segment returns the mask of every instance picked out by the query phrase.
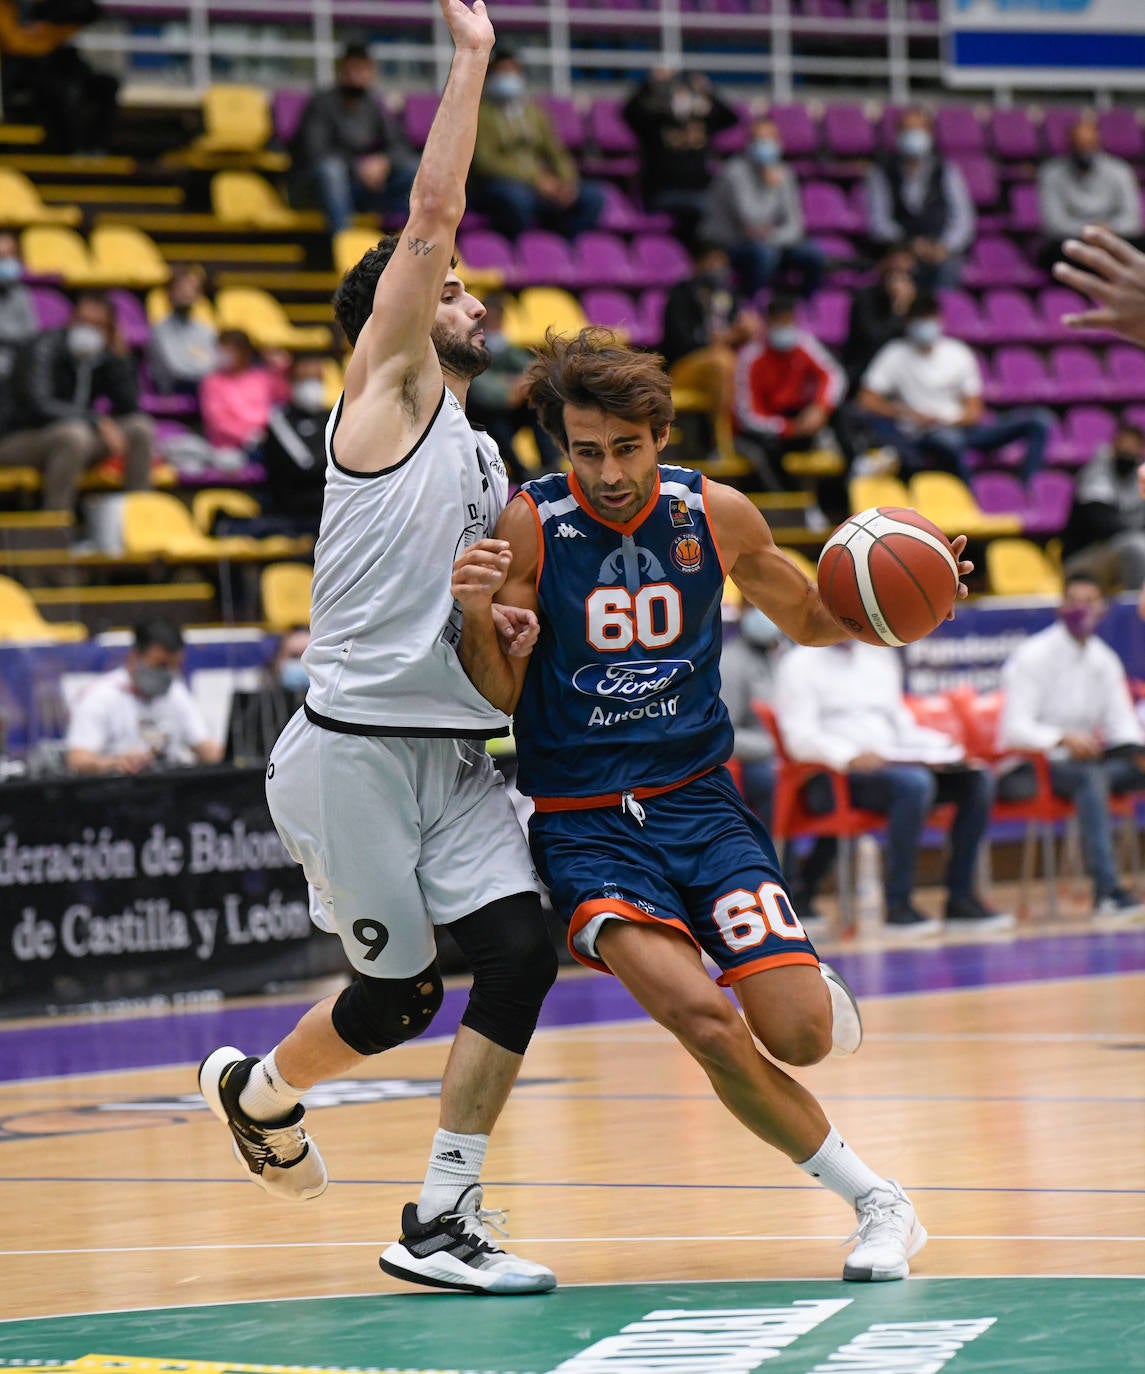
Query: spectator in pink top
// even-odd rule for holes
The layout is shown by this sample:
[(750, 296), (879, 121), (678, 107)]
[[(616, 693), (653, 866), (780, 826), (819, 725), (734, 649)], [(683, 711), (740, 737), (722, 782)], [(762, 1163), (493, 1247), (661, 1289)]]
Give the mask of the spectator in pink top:
[(254, 349), (248, 336), (242, 330), (224, 330), (218, 340), (218, 368), (203, 379), (200, 385), (200, 405), (205, 437), (215, 449), (232, 454), (236, 451), (253, 453), (263, 441), (272, 407), (285, 399), (288, 389), (280, 374), (265, 365)]

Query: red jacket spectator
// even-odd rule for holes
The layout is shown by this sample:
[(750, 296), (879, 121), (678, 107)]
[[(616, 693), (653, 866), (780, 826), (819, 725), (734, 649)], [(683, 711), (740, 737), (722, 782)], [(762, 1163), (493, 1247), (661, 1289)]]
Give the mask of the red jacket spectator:
[(768, 434), (783, 438), (792, 437), (792, 420), (810, 406), (821, 406), (829, 416), (838, 408), (846, 392), (846, 377), (840, 366), (812, 336), (800, 330), (795, 347), (779, 349), (767, 341), (750, 344), (741, 351), (736, 370), (736, 416), (739, 427), (747, 433)]

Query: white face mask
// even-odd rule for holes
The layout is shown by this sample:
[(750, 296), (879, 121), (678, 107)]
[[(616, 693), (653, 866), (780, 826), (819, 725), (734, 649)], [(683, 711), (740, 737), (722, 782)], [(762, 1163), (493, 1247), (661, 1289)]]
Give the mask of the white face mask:
[(72, 325), (67, 331), (67, 344), (72, 356), (78, 359), (90, 359), (97, 356), (105, 350), (106, 342), (103, 331), (93, 325), (81, 323)]
[(321, 379), (314, 378), (299, 380), (293, 384), (291, 394), (294, 405), (301, 409), (313, 412), (321, 411), (325, 406), (325, 386)]
[(913, 321), (908, 325), (907, 332), (908, 336), (913, 343), (920, 346), (933, 346), (942, 336), (942, 326), (940, 320), (920, 318)]

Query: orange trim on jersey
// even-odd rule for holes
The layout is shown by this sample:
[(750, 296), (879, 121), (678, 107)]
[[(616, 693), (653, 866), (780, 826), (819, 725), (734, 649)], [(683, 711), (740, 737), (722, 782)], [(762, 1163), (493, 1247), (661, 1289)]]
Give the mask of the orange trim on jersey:
[(756, 973), (773, 968), (790, 965), (804, 965), (819, 966), (819, 961), (816, 955), (808, 951), (789, 951), (762, 957), (744, 965), (739, 965), (724, 971), (716, 981), (722, 986), (727, 987)]
[(533, 796), (534, 809), (540, 812), (549, 812), (590, 809), (612, 805), (619, 806), (627, 795), (639, 801), (662, 795), (677, 789), (715, 770), (719, 765), (712, 766), (671, 784), (655, 787), (638, 787), (620, 792), (587, 797), (557, 797)]
[(569, 471), (568, 478), (570, 492), (582, 510), (594, 520), (621, 535), (631, 535), (643, 522), (649, 516), (660, 496), (660, 475), (657, 467), (655, 486), (650, 498), (637, 514), (628, 521), (621, 523), (608, 520), (595, 511), (585, 496), (574, 471)]
[(525, 500), (531, 512), (536, 529), (538, 555), (535, 579), (535, 588), (539, 590), (545, 554), (543, 527), (536, 504), (530, 495), (521, 489), (516, 496)]
[(570, 952), (577, 961), (584, 965), (606, 973), (613, 973), (606, 964), (583, 954), (574, 947), (573, 939), (595, 916), (605, 913), (614, 913), (631, 922), (669, 926), (680, 930), (699, 951), (700, 947), (693, 934), (681, 919), (670, 917), (659, 917), (647, 912), (632, 904), (620, 899), (592, 899), (580, 904), (574, 913), (569, 925), (568, 944)]
[(708, 494), (709, 481), (705, 475), (701, 477), (701, 495), (710, 538), (715, 549), (722, 573), (726, 580), (729, 571), (722, 553), (716, 532), (715, 525), (709, 505)]

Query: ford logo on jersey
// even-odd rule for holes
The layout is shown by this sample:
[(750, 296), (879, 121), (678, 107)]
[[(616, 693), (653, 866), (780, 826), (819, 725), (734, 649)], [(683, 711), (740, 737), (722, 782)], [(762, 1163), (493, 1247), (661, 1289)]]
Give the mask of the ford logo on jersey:
[(694, 666), (690, 660), (665, 659), (654, 662), (593, 663), (584, 665), (575, 672), (572, 679), (574, 687), (583, 694), (592, 697), (617, 698), (628, 701), (639, 701), (655, 697), (678, 683), (679, 679), (692, 673)]

